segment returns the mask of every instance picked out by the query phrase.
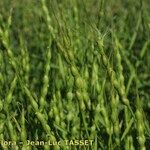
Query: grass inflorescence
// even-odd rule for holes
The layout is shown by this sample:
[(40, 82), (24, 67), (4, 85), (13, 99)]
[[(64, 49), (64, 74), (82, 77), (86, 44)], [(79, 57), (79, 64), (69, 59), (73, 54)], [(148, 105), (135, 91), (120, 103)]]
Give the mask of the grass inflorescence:
[[(7, 0), (1, 0), (0, 3), (0, 103), (0, 149), (27, 150), (48, 149), (81, 150), (147, 150), (150, 146), (150, 69), (150, 11), (148, 5), (148, 0), (130, 0), (126, 1), (116, 0), (109, 1), (101, 0), (40, 0), (35, 1), (31, 0), (15, 0), (11, 1)], [(93, 141), (92, 144), (84, 144), (84, 140)], [(67, 142), (75, 139), (76, 142)], [(50, 142), (55, 142), (52, 144), (47, 144)], [(38, 145), (39, 140), (42, 144)], [(61, 140), (61, 144), (57, 143)]]

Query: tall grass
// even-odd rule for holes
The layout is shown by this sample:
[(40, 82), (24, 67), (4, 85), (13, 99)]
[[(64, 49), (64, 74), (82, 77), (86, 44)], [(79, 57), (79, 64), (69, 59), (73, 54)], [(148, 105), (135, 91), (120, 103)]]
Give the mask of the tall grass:
[[(148, 5), (148, 0), (130, 0), (126, 1), (116, 0), (109, 1), (99, 0), (50, 0), (52, 1), (40, 0), (36, 1), (30, 0), (1, 0), (0, 3), (0, 102), (0, 133), (1, 149), (17, 149), (21, 150), (40, 149), (45, 149), (84, 150), (148, 150), (150, 146), (150, 76), (150, 11)], [(57, 142), (66, 140), (93, 140), (93, 143), (87, 145), (83, 144), (79, 145), (74, 143), (63, 143), (50, 146), (46, 144), (39, 146), (35, 144), (28, 144), (28, 141), (48, 141)]]

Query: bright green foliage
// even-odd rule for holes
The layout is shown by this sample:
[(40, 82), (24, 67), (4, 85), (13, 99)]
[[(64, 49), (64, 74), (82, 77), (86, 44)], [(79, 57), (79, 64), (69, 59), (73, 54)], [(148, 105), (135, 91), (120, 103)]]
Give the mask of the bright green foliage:
[[(150, 45), (150, 13), (149, 0), (64, 0), (0, 0), (0, 149), (25, 150), (47, 150), (51, 149), (58, 150), (141, 150), (148, 150), (150, 147)], [(93, 140), (93, 143), (88, 145), (76, 145), (66, 144), (64, 140)], [(56, 142), (61, 141), (61, 144), (50, 146), (46, 144), (40, 146), (28, 144), (29, 141)], [(7, 145), (7, 141), (13, 141), (13, 144)]]

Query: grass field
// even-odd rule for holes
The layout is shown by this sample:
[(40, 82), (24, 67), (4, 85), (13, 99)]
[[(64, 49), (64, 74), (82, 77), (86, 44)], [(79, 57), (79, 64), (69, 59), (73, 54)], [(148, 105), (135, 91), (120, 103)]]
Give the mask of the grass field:
[(150, 13), (149, 0), (46, 0), (0, 0), (0, 149), (9, 150), (77, 150), (150, 150)]

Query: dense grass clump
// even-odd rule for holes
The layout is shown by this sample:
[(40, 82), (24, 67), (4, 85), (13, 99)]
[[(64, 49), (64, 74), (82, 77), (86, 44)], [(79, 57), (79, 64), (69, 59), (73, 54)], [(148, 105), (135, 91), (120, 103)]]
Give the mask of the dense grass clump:
[(1, 0), (0, 5), (0, 107), (0, 149), (25, 150), (47, 150), (51, 149), (74, 150), (148, 150), (150, 147), (150, 45), (150, 15), (149, 0), (128, 0), (124, 1), (118, 0), (49, 0)]

